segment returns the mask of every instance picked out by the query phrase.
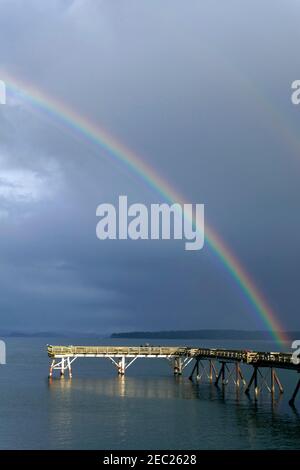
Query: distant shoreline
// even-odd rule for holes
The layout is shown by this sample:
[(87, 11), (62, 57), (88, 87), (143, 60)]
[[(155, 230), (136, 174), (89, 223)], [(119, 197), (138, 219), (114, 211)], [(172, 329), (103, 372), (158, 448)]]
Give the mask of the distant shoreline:
[(107, 338), (111, 338), (110, 334), (105, 334), (107, 335), (94, 333), (70, 332), (31, 332), (0, 332), (0, 338), (59, 338), (57, 337), (65, 338), (96, 338), (100, 339)]
[[(220, 330), (204, 329), (202, 330), (193, 330), (147, 331), (138, 331), (115, 333), (111, 334), (112, 339), (124, 338), (141, 339), (215, 339), (246, 340), (274, 340), (273, 334), (267, 331), (231, 330)], [(300, 332), (294, 331), (296, 332), (284, 332), (287, 337), (294, 338), (300, 338)]]
[[(104, 339), (171, 339), (204, 339), (227, 340), (265, 340), (274, 341), (274, 337), (269, 331), (255, 330), (236, 330), (228, 329), (224, 330), (220, 329), (203, 329), (199, 330), (170, 330), (148, 331), (135, 331), (112, 333), (103, 334), (103, 333), (92, 332), (62, 331), (57, 332), (53, 331), (28, 332), (20, 331), (0, 331), (0, 337), (5, 338), (53, 338), (57, 337), (66, 338), (86, 338), (99, 340)], [(300, 339), (300, 331), (288, 331), (283, 333), (292, 340)]]

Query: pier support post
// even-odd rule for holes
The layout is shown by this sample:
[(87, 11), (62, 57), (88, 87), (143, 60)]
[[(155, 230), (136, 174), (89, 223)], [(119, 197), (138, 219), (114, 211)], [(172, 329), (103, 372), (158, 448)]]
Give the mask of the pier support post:
[(280, 393), (283, 394), (283, 391), (284, 393), (283, 387), (275, 370), (274, 369), (274, 374), (275, 382), (276, 382)]
[(69, 371), (69, 378), (72, 378), (72, 371), (70, 358), (68, 355), (67, 360), (67, 367)]
[(258, 394), (258, 390), (259, 392), (258, 385), (258, 369), (256, 366), (254, 369), (254, 390), (256, 397)]
[(192, 380), (193, 379), (193, 375), (195, 371), (197, 368), (198, 366), (198, 374), (199, 372), (199, 366), (198, 364), (199, 360), (197, 357), (195, 360), (195, 364), (193, 368), (189, 377), (189, 380)]
[(116, 368), (119, 376), (124, 376), (125, 374), (126, 369), (132, 365), (138, 357), (138, 356), (133, 357), (130, 361), (126, 363), (126, 356), (125, 355), (121, 356), (118, 356), (115, 358), (111, 356), (107, 356)]
[(199, 359), (197, 359), (196, 366), (196, 377), (198, 381), (200, 377), (199, 370)]
[(64, 378), (65, 362), (65, 358), (63, 357), (61, 361), (61, 370), (60, 374), (61, 378)]
[(240, 385), (240, 366), (238, 362), (235, 364), (236, 374), (236, 386), (239, 387)]
[(273, 367), (271, 369), (271, 394), (274, 395), (275, 393), (275, 371)]
[(53, 359), (51, 362), (49, 373), (49, 378), (52, 378), (53, 372), (53, 368), (55, 364), (55, 360)]
[[(253, 383), (255, 395), (256, 397), (264, 385), (270, 393), (274, 396), (275, 392), (276, 384), (281, 395), (283, 392), (283, 388), (278, 376), (274, 367), (270, 367), (271, 377), (271, 382), (270, 387), (266, 378), (269, 372), (267, 372), (264, 376), (261, 372), (260, 368), (255, 364), (254, 370), (248, 385), (245, 391), (246, 394), (249, 394), (252, 385)], [(261, 386), (259, 385), (258, 378), (258, 374), (261, 378)]]
[(212, 360), (209, 360), (209, 379), (211, 383), (213, 379), (213, 367)]
[(180, 375), (182, 375), (182, 361), (181, 357), (175, 357), (174, 360), (174, 374), (175, 376)]
[[(228, 361), (220, 361), (221, 365), (221, 367), (219, 373), (220, 374), (216, 374), (216, 379), (215, 384), (217, 387), (221, 378), (222, 384), (223, 386), (227, 385), (232, 381), (236, 388), (240, 388), (241, 380), (245, 386), (246, 382), (242, 372), (239, 362)], [(226, 370), (227, 372), (227, 377), (226, 374)]]
[[(209, 380), (211, 383), (213, 380), (213, 376), (217, 381), (218, 375), (214, 362), (210, 358), (209, 363), (209, 368), (206, 367), (204, 360), (202, 360), (198, 357), (195, 357), (195, 363), (190, 375), (188, 379), (192, 380), (195, 372), (196, 374), (196, 378), (197, 380), (201, 380), (203, 376)], [(187, 362), (183, 361), (182, 366), (182, 371), (190, 361), (190, 358)]]
[(210, 359), (209, 362), (209, 379), (211, 383), (213, 380), (213, 378), (214, 376), (216, 380), (218, 376), (218, 374), (213, 360)]
[(295, 406), (294, 403), (295, 405), (295, 400), (299, 391), (300, 387), (300, 379), (299, 379), (295, 389), (292, 397), (289, 401), (289, 405), (293, 407)]
[(222, 381), (222, 385), (225, 385), (226, 383), (225, 377), (226, 373), (226, 363), (224, 363), (226, 362), (222, 363), (221, 373)]
[(220, 371), (216, 379), (215, 384), (217, 387), (220, 379), (221, 378), (222, 380), (222, 385), (225, 385), (226, 383), (225, 376), (225, 372), (226, 362), (223, 362), (222, 360), (221, 365), (222, 363)]
[(71, 363), (75, 361), (76, 357), (70, 358), (70, 356), (67, 356), (63, 357), (59, 357), (57, 363), (55, 359), (52, 360), (50, 365), (49, 374), (48, 378), (52, 378), (54, 370), (59, 370), (60, 372), (60, 378), (64, 378), (65, 374), (65, 370), (69, 370), (69, 378), (72, 378), (72, 372)]
[(125, 360), (125, 356), (122, 356), (118, 364), (118, 374), (122, 376), (125, 375), (125, 371), (126, 365)]
[(235, 385), (239, 388), (242, 380), (243, 385), (246, 385), (246, 381), (242, 372), (241, 367), (239, 362), (237, 362), (236, 365), (236, 376)]
[(258, 392), (258, 376), (257, 378), (258, 367), (256, 366), (254, 366), (254, 370), (248, 385), (245, 391), (246, 394), (249, 394), (250, 392), (251, 387), (253, 382), (254, 382), (254, 386), (255, 396), (257, 396)]

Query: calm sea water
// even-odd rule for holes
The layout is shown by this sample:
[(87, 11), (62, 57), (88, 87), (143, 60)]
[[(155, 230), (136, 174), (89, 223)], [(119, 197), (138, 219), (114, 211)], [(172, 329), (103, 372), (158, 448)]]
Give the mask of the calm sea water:
[[(73, 380), (54, 378), (50, 384), (47, 378), (49, 362), (46, 352), (46, 343), (57, 344), (95, 344), (95, 340), (79, 339), (67, 340), (60, 338), (12, 338), (7, 340), (7, 365), (0, 367), (0, 449), (250, 449), (300, 449), (300, 398), (297, 404), (299, 413), (288, 406), (288, 400), (298, 378), (296, 373), (286, 371), (278, 372), (285, 388), (285, 394), (272, 403), (268, 392), (261, 394), (257, 403), (242, 392), (237, 393), (233, 386), (227, 386), (225, 392), (206, 382), (192, 383), (187, 379), (191, 366), (180, 379), (174, 377), (167, 361), (162, 359), (138, 360), (128, 369), (126, 378), (118, 378), (112, 364), (106, 359), (78, 359), (73, 365)], [(276, 345), (268, 342), (208, 341), (164, 341), (165, 345), (175, 344), (235, 348), (251, 348), (259, 350), (277, 350)], [(113, 340), (114, 344), (138, 344), (142, 341)], [(112, 344), (112, 340), (101, 340), (98, 344)], [(162, 341), (151, 341), (152, 345)]]

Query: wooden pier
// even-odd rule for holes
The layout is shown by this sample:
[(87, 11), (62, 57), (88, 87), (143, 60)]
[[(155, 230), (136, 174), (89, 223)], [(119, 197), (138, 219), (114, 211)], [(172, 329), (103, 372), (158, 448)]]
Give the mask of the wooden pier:
[[(196, 379), (200, 380), (203, 375), (210, 381), (218, 385), (226, 386), (231, 381), (237, 387), (244, 386), (247, 394), (253, 390), (255, 398), (264, 386), (273, 396), (278, 388), (279, 394), (283, 393), (283, 387), (280, 381), (276, 369), (288, 369), (300, 374), (300, 363), (295, 362), (292, 353), (272, 352), (263, 352), (244, 350), (236, 350), (182, 347), (151, 346), (55, 346), (48, 345), (48, 355), (51, 359), (49, 377), (53, 376), (53, 371), (59, 370), (62, 378), (67, 370), (70, 377), (72, 377), (72, 364), (78, 358), (108, 358), (116, 368), (119, 375), (123, 376), (128, 368), (139, 358), (162, 358), (168, 360), (172, 366), (174, 375), (181, 375), (186, 367), (193, 362), (192, 370), (189, 376), (190, 380)], [(247, 385), (241, 365), (252, 367), (252, 375)], [(295, 400), (300, 389), (300, 378), (289, 402), (291, 406), (295, 406)]]

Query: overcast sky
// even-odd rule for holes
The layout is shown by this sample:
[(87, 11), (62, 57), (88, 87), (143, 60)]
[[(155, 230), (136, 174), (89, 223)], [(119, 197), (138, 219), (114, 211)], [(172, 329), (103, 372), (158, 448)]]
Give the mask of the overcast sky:
[[(226, 0), (121, 0), (0, 0), (0, 71), (30, 83), (105, 127), (121, 142), (132, 149), (190, 201), (205, 204), (205, 217), (236, 254), (287, 329), (299, 328), (300, 194), (300, 107), (293, 106), (290, 98), (292, 81), (300, 79), (299, 30), (300, 4), (294, 0)], [(101, 241), (96, 238), (96, 206), (102, 202), (116, 203), (119, 195), (127, 194), (130, 202), (164, 202), (161, 196), (125, 168), (110, 161), (101, 149), (79, 135), (68, 132), (60, 122), (38, 109), (20, 95), (9, 92), (6, 105), (0, 106), (0, 295), (1, 329), (92, 331), (103, 333), (133, 329), (264, 328), (254, 310), (216, 256), (207, 245), (199, 252), (184, 252), (184, 243), (176, 241)]]

